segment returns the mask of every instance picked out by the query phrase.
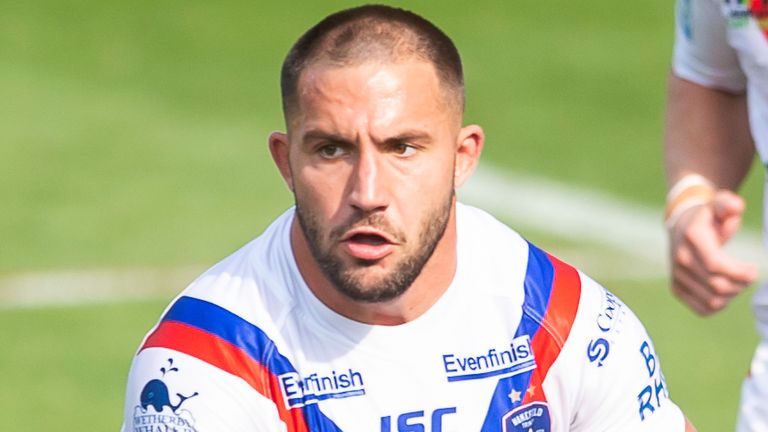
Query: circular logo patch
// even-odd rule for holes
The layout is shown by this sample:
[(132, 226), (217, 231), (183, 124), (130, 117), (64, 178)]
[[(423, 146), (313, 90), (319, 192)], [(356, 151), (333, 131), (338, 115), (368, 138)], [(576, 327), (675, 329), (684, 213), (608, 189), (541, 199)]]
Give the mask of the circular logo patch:
[(504, 416), (502, 420), (503, 428), (503, 432), (550, 432), (550, 417), (547, 404), (542, 402), (534, 402), (519, 407), (511, 411)]

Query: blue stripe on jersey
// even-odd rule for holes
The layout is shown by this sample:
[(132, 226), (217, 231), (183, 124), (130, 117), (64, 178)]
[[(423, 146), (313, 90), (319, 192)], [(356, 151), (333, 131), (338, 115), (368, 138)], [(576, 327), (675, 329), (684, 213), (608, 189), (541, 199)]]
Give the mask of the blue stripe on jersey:
[[(174, 304), (162, 319), (162, 321), (171, 321), (183, 323), (213, 334), (241, 349), (254, 360), (263, 365), (273, 376), (291, 372), (296, 373), (295, 367), (277, 349), (274, 343), (261, 329), (233, 313), (215, 304), (197, 298), (182, 296)], [(310, 431), (335, 432), (343, 432), (336, 424), (322, 413), (317, 405), (311, 403), (301, 408)], [(274, 403), (284, 403), (280, 400)]]
[[(523, 315), (514, 337), (528, 335), (531, 341), (539, 329), (547, 308), (552, 291), (554, 274), (554, 268), (546, 253), (529, 243), (528, 261), (524, 286)], [(533, 370), (500, 379), (493, 394), (481, 432), (502, 432), (502, 417), (520, 404), (529, 386)], [(518, 396), (519, 400), (513, 402), (513, 396)]]

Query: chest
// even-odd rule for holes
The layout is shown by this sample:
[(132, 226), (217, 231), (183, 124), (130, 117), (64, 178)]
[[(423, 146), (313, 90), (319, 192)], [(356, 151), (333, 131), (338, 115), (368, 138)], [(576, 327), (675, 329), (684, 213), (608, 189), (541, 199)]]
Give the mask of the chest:
[(307, 329), (305, 335), (314, 334), (310, 344), (304, 344), (292, 360), (296, 370), (277, 377), (283, 399), (275, 403), (283, 403), (290, 408), (301, 408), (335, 424), (342, 431), (418, 432), (479, 431), (555, 431), (554, 425), (564, 424), (561, 397), (548, 382), (556, 380), (540, 368), (550, 348), (544, 339), (536, 336), (538, 326), (525, 324), (530, 318), (522, 317), (519, 309), (513, 313), (480, 315), (472, 320), (452, 319), (402, 332), (362, 334), (353, 340)]

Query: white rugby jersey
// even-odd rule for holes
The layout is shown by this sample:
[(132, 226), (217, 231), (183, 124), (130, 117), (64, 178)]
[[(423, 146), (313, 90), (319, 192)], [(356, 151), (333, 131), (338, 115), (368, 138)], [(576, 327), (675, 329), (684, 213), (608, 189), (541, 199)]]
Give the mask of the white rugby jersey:
[(173, 301), (156, 327), (146, 337), (132, 363), (126, 395), (123, 431), (137, 432), (163, 430), (212, 432), (233, 431), (457, 432), (480, 431), (528, 432), (601, 431), (684, 431), (684, 416), (671, 399), (653, 344), (635, 315), (616, 297), (572, 267), (543, 252), (483, 211), (457, 204), (458, 264), (453, 283), (435, 305), (416, 320), (397, 326), (368, 325), (348, 319), (327, 308), (309, 291), (298, 270), (289, 241), (293, 209), (281, 216), (262, 235), (202, 275)]
[[(751, 133), (764, 166), (768, 166), (768, 2), (761, 0), (677, 0), (676, 37), (673, 61), (673, 71), (678, 76), (704, 86), (722, 89), (736, 93), (746, 92)], [(764, 338), (768, 339), (768, 286), (764, 286), (755, 295), (753, 300), (758, 321), (758, 327)], [(764, 190), (764, 227), (768, 227), (768, 186)], [(764, 240), (768, 245), (768, 231), (764, 230)]]

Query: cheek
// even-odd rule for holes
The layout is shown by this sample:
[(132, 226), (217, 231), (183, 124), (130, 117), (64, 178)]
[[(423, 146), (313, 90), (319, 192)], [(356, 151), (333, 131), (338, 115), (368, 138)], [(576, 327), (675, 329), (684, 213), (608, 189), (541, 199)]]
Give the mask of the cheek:
[(433, 197), (437, 198), (453, 187), (454, 179), (454, 161), (451, 154), (433, 158), (427, 163), (422, 164), (406, 174), (409, 179), (403, 179), (403, 183), (411, 185), (422, 198), (428, 200)]
[[(400, 196), (398, 200), (405, 221), (421, 221), (426, 218), (433, 217), (435, 211), (444, 207), (446, 202), (452, 195), (454, 174), (452, 161), (441, 161), (441, 163), (430, 164), (429, 166), (422, 166), (418, 171), (414, 170), (399, 181), (399, 187), (394, 192)], [(408, 224), (408, 230), (415, 230), (419, 229), (419, 223)]]
[(327, 220), (332, 219), (333, 215), (337, 213), (342, 201), (342, 196), (345, 189), (344, 183), (342, 177), (339, 172), (327, 172), (306, 166), (294, 172), (294, 191), (296, 202), (307, 210), (311, 210), (317, 217), (323, 220)]

